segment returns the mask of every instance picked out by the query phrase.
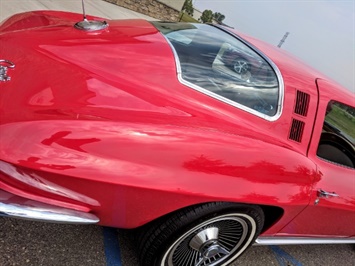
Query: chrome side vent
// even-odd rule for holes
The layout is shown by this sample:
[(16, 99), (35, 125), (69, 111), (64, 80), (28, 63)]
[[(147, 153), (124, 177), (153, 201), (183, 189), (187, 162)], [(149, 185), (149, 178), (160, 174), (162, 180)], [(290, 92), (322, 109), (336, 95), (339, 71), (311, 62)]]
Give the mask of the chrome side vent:
[(294, 109), (294, 113), (298, 114), (305, 117), (307, 116), (308, 108), (309, 107), (310, 95), (301, 91), (299, 91), (297, 90), (296, 100)]
[(292, 123), (289, 135), (289, 139), (300, 143), (302, 141), (302, 137), (305, 124), (304, 122), (296, 119), (292, 119)]

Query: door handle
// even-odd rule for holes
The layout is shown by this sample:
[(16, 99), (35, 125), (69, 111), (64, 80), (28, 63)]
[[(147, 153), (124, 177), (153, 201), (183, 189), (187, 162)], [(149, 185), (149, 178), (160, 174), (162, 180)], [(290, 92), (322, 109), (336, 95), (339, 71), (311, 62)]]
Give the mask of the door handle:
[(324, 198), (339, 197), (339, 195), (334, 192), (328, 192), (321, 189), (320, 188), (317, 192), (317, 196), (320, 198)]

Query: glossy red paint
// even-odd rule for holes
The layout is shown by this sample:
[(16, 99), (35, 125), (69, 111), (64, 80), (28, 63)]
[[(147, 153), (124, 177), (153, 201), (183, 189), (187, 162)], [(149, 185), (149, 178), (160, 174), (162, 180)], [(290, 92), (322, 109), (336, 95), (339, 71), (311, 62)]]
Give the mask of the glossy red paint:
[[(181, 84), (177, 78), (174, 55), (165, 38), (148, 22), (141, 20), (128, 20), (108, 21), (110, 26), (105, 30), (92, 33), (75, 30), (73, 24), (82, 19), (80, 14), (44, 11), (21, 14), (6, 21), (0, 27), (0, 56), (16, 63), (16, 69), (10, 70), (11, 82), (0, 83), (0, 188), (23, 197), (59, 206), (95, 213), (99, 218), (102, 225), (130, 228), (135, 228), (166, 214), (185, 207), (206, 202), (223, 201), (273, 206), (283, 209), (283, 215), (273, 226), (264, 230), (263, 235), (294, 234), (294, 225), (300, 235), (317, 235), (325, 232), (312, 231), (302, 215), (319, 213), (313, 205), (315, 189), (320, 186), (326, 188), (325, 177), (339, 172), (335, 166), (325, 167), (315, 155), (323, 122), (322, 114), (332, 91), (318, 93), (316, 79), (323, 76), (296, 61), (292, 61), (288, 55), (259, 41), (246, 37), (276, 63), (281, 71), (285, 87), (282, 116), (276, 121), (271, 122), (221, 102)], [(311, 96), (307, 118), (293, 113), (296, 92), (299, 88)], [(302, 141), (298, 143), (288, 139), (292, 117), (305, 122)], [(342, 213), (353, 215), (352, 205), (343, 201), (333, 203), (342, 207)], [(340, 99), (347, 102), (350, 94), (344, 91)], [(350, 180), (355, 171), (349, 170), (346, 175)], [(333, 234), (350, 235), (344, 231), (338, 231)], [(317, 215), (316, 223), (325, 218)]]
[[(354, 106), (355, 100), (354, 96), (350, 96), (348, 91), (341, 90), (337, 84), (318, 78), (317, 83), (318, 87), (321, 92), (317, 117), (312, 141), (309, 152), (309, 158), (313, 160), (317, 165), (318, 178), (315, 180), (312, 191), (310, 205), (288, 225), (284, 229), (280, 231), (279, 235), (296, 236), (302, 234), (319, 237), (325, 234), (332, 237), (336, 236), (347, 237), (355, 235), (355, 176), (354, 169), (347, 168), (327, 161), (318, 157), (316, 154), (318, 145), (322, 131), (321, 131), (328, 104), (331, 100), (341, 102), (350, 106)], [(328, 198), (321, 198), (318, 204), (315, 204), (317, 198), (317, 191), (320, 189), (331, 192), (335, 192), (340, 197)], [(336, 95), (333, 91), (337, 91)]]

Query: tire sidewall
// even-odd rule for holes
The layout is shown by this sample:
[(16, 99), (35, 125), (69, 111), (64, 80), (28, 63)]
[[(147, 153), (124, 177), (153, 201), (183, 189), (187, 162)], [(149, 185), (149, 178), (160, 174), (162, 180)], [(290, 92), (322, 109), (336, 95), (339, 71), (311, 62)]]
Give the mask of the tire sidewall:
[[(233, 214), (238, 214), (243, 220), (247, 222), (248, 226), (248, 230), (246, 239), (243, 242), (238, 249), (235, 250), (228, 260), (222, 262), (224, 263), (219, 265), (227, 265), (243, 254), (246, 249), (253, 243), (259, 234), (261, 230), (264, 221), (263, 216), (257, 206), (253, 207), (240, 205), (230, 204), (230, 206), (223, 206), (223, 208), (214, 208), (208, 209), (198, 214), (193, 221), (188, 215), (180, 217), (182, 223), (181, 227), (170, 235), (166, 241), (160, 245), (165, 248), (159, 252), (156, 257), (153, 265), (157, 266), (161, 266), (162, 260), (169, 255), (168, 253), (172, 250), (175, 244), (180, 241), (183, 236), (187, 236), (197, 228), (194, 228), (199, 226), (203, 224), (207, 221), (218, 218), (218, 217)], [(254, 232), (249, 230), (254, 223), (255, 228)], [(174, 217), (175, 219), (178, 217)]]

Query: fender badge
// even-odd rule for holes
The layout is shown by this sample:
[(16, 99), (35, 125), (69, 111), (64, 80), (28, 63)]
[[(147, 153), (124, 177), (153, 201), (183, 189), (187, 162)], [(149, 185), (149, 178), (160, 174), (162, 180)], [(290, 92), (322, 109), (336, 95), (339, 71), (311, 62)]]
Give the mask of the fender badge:
[(7, 75), (7, 73), (8, 69), (12, 69), (15, 68), (15, 64), (8, 60), (0, 59), (0, 82), (5, 82), (10, 80), (12, 78)]

